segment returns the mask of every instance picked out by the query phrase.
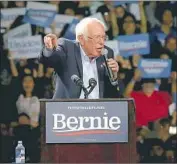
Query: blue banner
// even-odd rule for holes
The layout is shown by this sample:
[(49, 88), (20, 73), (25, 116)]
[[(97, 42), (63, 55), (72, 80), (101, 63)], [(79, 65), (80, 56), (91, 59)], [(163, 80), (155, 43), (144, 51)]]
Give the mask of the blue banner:
[(165, 37), (166, 39), (167, 35), (163, 33), (158, 33), (156, 34), (157, 36), (158, 41), (159, 40), (162, 45), (163, 47), (165, 43)]
[(46, 102), (46, 143), (115, 143), (128, 142), (128, 101), (111, 101), (105, 100), (97, 102), (90, 101), (80, 102), (76, 101), (68, 102)]
[(133, 1), (126, 0), (122, 1), (113, 1), (113, 5), (116, 7), (120, 5), (128, 4), (133, 3), (138, 3), (138, 1)]
[(135, 35), (127, 35), (119, 36), (117, 37), (118, 43), (120, 54), (120, 55), (124, 57), (128, 57), (136, 54), (142, 55), (146, 55), (150, 53), (150, 47), (149, 38), (149, 34), (139, 34)]
[(142, 74), (142, 78), (169, 78), (169, 77), (171, 73), (171, 63), (172, 63), (171, 59), (142, 59), (139, 61), (138, 68), (141, 72)]
[(63, 37), (67, 39), (74, 40), (76, 39), (75, 32), (75, 28), (77, 24), (78, 24), (80, 20), (79, 19), (75, 19), (75, 17), (72, 22), (70, 24), (65, 33)]
[(55, 11), (45, 10), (38, 10), (31, 9), (27, 10), (23, 20), (25, 22), (27, 22), (31, 24), (43, 27), (48, 27), (52, 24), (55, 17), (56, 13)]

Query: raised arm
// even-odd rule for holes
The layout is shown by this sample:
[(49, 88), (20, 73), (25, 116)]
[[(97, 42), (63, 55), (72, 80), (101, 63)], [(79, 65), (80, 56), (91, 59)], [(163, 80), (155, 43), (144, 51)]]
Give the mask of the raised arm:
[(14, 60), (11, 56), (10, 52), (8, 52), (8, 56), (10, 65), (11, 72), (13, 77), (18, 77), (18, 71), (16, 66), (14, 62)]
[(40, 62), (48, 66), (55, 68), (59, 66), (61, 67), (63, 63), (65, 63), (67, 53), (66, 51), (65, 44), (65, 40), (61, 38), (57, 40), (57, 36), (53, 34), (49, 34), (44, 37), (44, 47), (41, 54), (40, 54), (39, 58)]
[(134, 88), (136, 81), (141, 77), (141, 73), (140, 70), (136, 69), (134, 75), (134, 76), (131, 81), (130, 81), (125, 89), (124, 96), (125, 97), (129, 98), (130, 96), (131, 98), (131, 94)]
[(147, 31), (147, 21), (144, 8), (143, 3), (144, 5), (143, 1), (140, 1), (139, 3), (140, 13), (141, 21), (141, 25), (140, 30), (141, 28), (141, 33), (146, 33)]

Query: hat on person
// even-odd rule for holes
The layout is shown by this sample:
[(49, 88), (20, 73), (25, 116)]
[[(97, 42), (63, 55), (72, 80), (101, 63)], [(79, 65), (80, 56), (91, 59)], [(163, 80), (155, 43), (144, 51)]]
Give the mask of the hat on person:
[(147, 83), (156, 83), (154, 78), (144, 78), (141, 80), (142, 84)]

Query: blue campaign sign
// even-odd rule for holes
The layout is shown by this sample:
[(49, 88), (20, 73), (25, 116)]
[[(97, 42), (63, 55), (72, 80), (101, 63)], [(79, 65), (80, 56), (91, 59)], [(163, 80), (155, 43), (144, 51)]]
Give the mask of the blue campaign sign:
[(156, 34), (157, 36), (158, 41), (159, 40), (162, 45), (163, 47), (165, 43), (165, 37), (166, 39), (167, 35), (163, 33), (158, 33)]
[(123, 1), (113, 1), (113, 4), (115, 7), (121, 5), (133, 3), (138, 3), (138, 1), (133, 1), (125, 0)]
[(25, 14), (23, 20), (25, 22), (27, 22), (31, 24), (36, 25), (43, 27), (48, 27), (52, 24), (55, 17), (56, 13), (55, 11), (45, 10), (44, 10), (28, 9)]
[(80, 20), (78, 19), (73, 19), (73, 20), (70, 24), (63, 37), (67, 39), (74, 40), (75, 40), (75, 28), (77, 24), (78, 24)]
[(46, 143), (111, 143), (128, 142), (128, 101), (106, 101), (105, 99), (103, 103), (102, 101), (96, 102), (80, 102), (76, 101), (70, 102), (46, 102)]
[(150, 47), (149, 38), (149, 34), (139, 34), (135, 35), (127, 35), (119, 36), (117, 37), (118, 43), (120, 54), (120, 55), (124, 57), (128, 57), (136, 54), (142, 55), (146, 55), (150, 53)]
[(172, 63), (171, 59), (142, 59), (139, 61), (138, 68), (141, 71), (143, 79), (144, 78), (168, 78), (170, 76), (171, 70), (171, 65)]

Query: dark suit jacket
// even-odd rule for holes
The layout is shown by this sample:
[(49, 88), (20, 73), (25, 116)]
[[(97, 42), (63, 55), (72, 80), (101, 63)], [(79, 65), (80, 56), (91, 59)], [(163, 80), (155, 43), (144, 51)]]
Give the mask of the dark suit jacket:
[[(56, 82), (55, 92), (53, 98), (79, 98), (80, 96), (81, 91), (81, 87), (77, 86), (72, 82), (71, 77), (74, 73), (82, 79), (83, 77), (83, 69), (81, 56), (79, 43), (74, 41), (69, 40), (62, 38), (60, 38), (58, 42), (58, 47), (50, 53), (46, 53), (46, 49), (44, 48), (40, 56), (40, 62), (41, 62), (48, 65), (49, 66), (54, 68), (57, 75)], [(118, 92), (117, 87), (113, 86), (112, 86), (106, 73), (105, 67), (103, 65), (104, 61), (102, 56), (101, 56), (96, 59), (98, 73), (100, 98), (117, 98), (121, 96), (122, 94), (123, 85), (121, 81), (119, 81), (119, 86), (120, 90)], [(105, 47), (108, 51), (108, 56), (109, 58), (113, 58), (113, 50), (106, 46)]]

